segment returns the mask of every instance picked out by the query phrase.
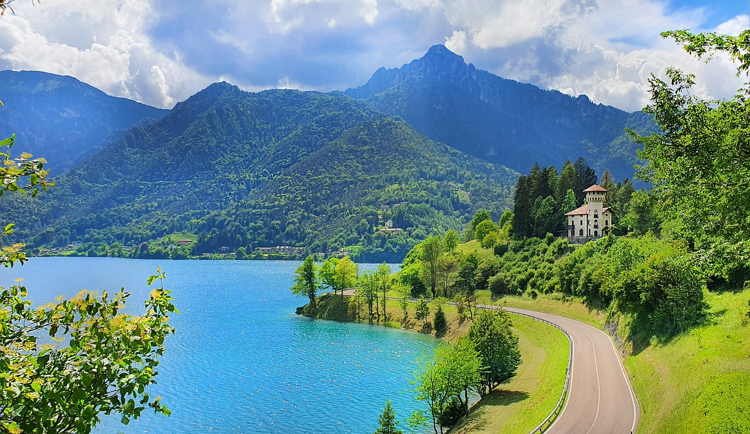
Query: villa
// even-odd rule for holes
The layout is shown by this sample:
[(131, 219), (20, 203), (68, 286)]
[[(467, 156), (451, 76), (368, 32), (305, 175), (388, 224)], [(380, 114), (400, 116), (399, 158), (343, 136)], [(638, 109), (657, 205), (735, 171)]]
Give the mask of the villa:
[(581, 243), (600, 238), (608, 233), (611, 228), (613, 215), (611, 209), (605, 206), (607, 189), (599, 185), (594, 184), (583, 191), (586, 193), (584, 204), (580, 207), (565, 214), (567, 221), (567, 237), (572, 242)]

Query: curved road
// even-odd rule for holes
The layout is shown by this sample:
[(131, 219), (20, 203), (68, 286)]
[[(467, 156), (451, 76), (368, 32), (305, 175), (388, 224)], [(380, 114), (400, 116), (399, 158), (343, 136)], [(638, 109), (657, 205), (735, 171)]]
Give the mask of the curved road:
[(597, 434), (602, 433), (620, 434), (634, 432), (638, 417), (637, 404), (622, 363), (609, 336), (599, 329), (575, 320), (551, 314), (508, 307), (503, 307), (504, 310), (548, 321), (562, 328), (570, 337), (572, 344), (571, 380), (569, 394), (564, 408), (556, 420), (546, 432), (553, 433)]

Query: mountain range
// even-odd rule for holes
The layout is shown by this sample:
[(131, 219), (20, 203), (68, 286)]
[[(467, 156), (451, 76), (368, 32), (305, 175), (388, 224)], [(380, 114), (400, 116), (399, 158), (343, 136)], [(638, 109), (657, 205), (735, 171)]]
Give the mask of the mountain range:
[(160, 118), (168, 112), (124, 98), (110, 96), (96, 88), (71, 77), (35, 71), (0, 71), (0, 99), (5, 104), (0, 110), (0, 137), (6, 137), (13, 133), (17, 135), (17, 142), (28, 152), (45, 157), (53, 173), (61, 173), (72, 167), (84, 158), (102, 147), (106, 141), (140, 123), (147, 123)]
[(345, 249), (362, 260), (399, 260), (414, 243), (432, 232), (461, 227), (477, 209), (487, 208), (496, 214), (508, 207), (517, 172), (536, 162), (555, 165), (584, 155), (599, 168), (608, 168), (618, 176), (631, 176), (636, 146), (625, 137), (624, 127), (649, 128), (650, 121), (641, 113), (630, 114), (617, 109), (505, 79), (477, 69), (443, 46), (434, 46), (423, 57), (397, 69), (379, 69), (363, 87), (331, 93), (273, 90), (251, 93), (224, 82), (213, 84), (167, 111), (107, 95), (72, 78), (36, 72), (4, 72), (0, 95), (8, 105), (0, 117), (0, 134), (14, 130), (18, 135), (18, 151), (27, 150), (51, 159), (57, 186), (39, 197), (5, 200), (2, 213), (20, 224), (18, 236), (35, 247), (59, 247), (74, 244), (92, 254), (121, 254), (121, 245), (137, 256), (172, 256), (176, 234), (190, 242), (190, 254), (243, 251), (269, 246), (302, 246), (307, 252), (329, 252)]
[(637, 162), (636, 151), (638, 147), (626, 134), (626, 127), (644, 133), (654, 129), (651, 119), (642, 112), (629, 113), (610, 106), (594, 103), (584, 95), (573, 97), (554, 90), (547, 90), (497, 76), (466, 63), (463, 58), (440, 44), (430, 48), (424, 56), (398, 68), (377, 70), (365, 85), (344, 92), (349, 96), (363, 101), (379, 112), (401, 117), (422, 133), (435, 140), (446, 143), (473, 156), (526, 173), (534, 164), (559, 166), (565, 161), (583, 157), (600, 173), (608, 169), (617, 179), (633, 178), (633, 164)]

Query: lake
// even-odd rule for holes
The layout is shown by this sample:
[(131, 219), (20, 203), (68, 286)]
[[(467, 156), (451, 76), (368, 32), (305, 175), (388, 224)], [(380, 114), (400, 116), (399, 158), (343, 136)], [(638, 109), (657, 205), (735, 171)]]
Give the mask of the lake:
[[(152, 394), (161, 396), (173, 413), (168, 418), (146, 410), (141, 418), (126, 425), (121, 425), (118, 418), (106, 417), (95, 431), (99, 433), (253, 432), (310, 433), (362, 433), (375, 431), (378, 417), (386, 400), (391, 400), (402, 423), (414, 410), (426, 408), (415, 397), (413, 378), (419, 367), (430, 360), (438, 341), (428, 336), (382, 327), (306, 319), (295, 315), (293, 310), (307, 300), (291, 294), (289, 290), (298, 261), (198, 261), (134, 260), (114, 258), (33, 258), (22, 267), (0, 270), (0, 286), (8, 286), (17, 277), (22, 277), (35, 304), (51, 301), (58, 295), (69, 296), (84, 288), (93, 290), (126, 288), (132, 293), (128, 307), (131, 312), (140, 312), (147, 293), (145, 278), (159, 266), (167, 273), (166, 286), (171, 289), (180, 313), (172, 318), (176, 333), (169, 338)], [(365, 264), (360, 269), (375, 268)]]

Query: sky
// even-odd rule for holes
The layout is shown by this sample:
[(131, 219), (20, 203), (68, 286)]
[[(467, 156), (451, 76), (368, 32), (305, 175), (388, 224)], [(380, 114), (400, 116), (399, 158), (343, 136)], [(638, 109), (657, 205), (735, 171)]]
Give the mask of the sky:
[(681, 29), (735, 34), (750, 27), (750, 0), (259, 0), (45, 0), (32, 4), (32, 0), (16, 0), (13, 4), (16, 14), (0, 16), (0, 69), (39, 70), (73, 76), (110, 93), (168, 109), (213, 82), (224, 80), (251, 91), (278, 87), (328, 91), (362, 85), (378, 67), (397, 67), (423, 55), (431, 45), (442, 43), (474, 65), (501, 76), (574, 95), (585, 94), (595, 101), (631, 111), (641, 109), (647, 102), (647, 81), (650, 74), (661, 74), (668, 65), (697, 74), (696, 94), (717, 99), (732, 95), (745, 79), (738, 78), (730, 61), (720, 56), (707, 64), (690, 57), (672, 42), (658, 36), (662, 30)]

